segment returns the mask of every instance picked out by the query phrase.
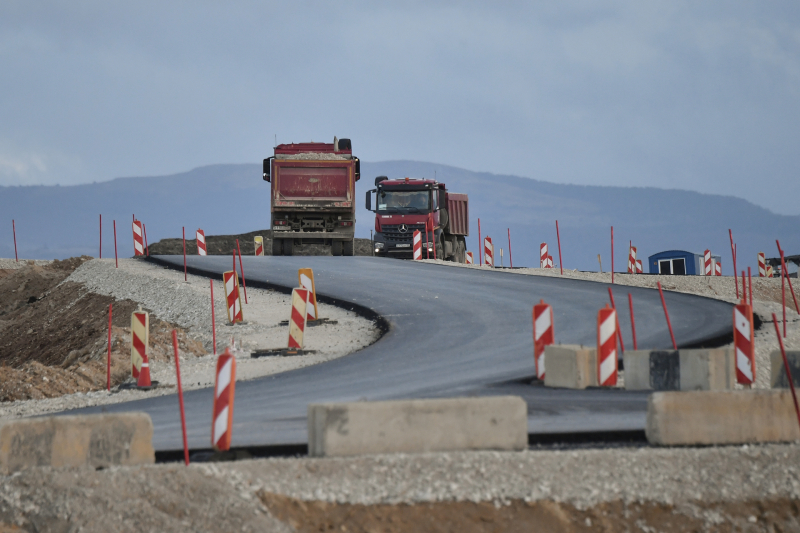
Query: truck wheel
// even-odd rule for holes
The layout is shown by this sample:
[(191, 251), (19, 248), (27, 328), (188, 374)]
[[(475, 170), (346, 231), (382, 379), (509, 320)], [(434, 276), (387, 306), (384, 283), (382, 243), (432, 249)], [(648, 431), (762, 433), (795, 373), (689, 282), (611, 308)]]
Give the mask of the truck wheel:
[(440, 260), (444, 260), (444, 247), (443, 243), (440, 238), (436, 243), (436, 259)]
[(466, 263), (466, 243), (464, 238), (463, 237), (459, 237), (458, 243), (460, 252), (458, 261), (463, 264)]
[(293, 243), (294, 245), (293, 239), (284, 239), (283, 242), (283, 251), (284, 255), (288, 256), (292, 256), (293, 254)]
[(273, 238), (272, 245), (272, 255), (274, 256), (278, 256), (282, 255), (283, 252), (282, 241), (281, 239)]
[(344, 256), (353, 256), (354, 254), (354, 240), (346, 240), (348, 241), (343, 241), (343, 249), (342, 251)]
[(331, 242), (331, 252), (333, 256), (341, 256), (343, 250), (342, 241), (336, 240), (335, 240)]

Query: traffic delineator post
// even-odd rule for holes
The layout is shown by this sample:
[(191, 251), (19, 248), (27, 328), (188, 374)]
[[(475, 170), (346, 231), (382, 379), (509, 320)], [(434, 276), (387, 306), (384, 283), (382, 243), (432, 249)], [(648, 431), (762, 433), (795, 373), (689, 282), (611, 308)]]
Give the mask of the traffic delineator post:
[(618, 367), (617, 354), (617, 320), (616, 311), (607, 304), (606, 306), (598, 312), (597, 335), (597, 360), (598, 384), (601, 386), (615, 386), (617, 383)]
[(467, 251), (465, 255), (465, 259), (466, 263), (464, 264), (474, 264), (474, 260), (473, 253), (469, 251)]
[(139, 376), (142, 365), (146, 357), (146, 351), (149, 344), (149, 312), (140, 309), (132, 313), (131, 324), (131, 367), (132, 377), (138, 381)]
[(494, 250), (492, 241), (491, 237), (488, 236), (484, 238), (484, 259), (483, 261), (487, 266), (494, 267)]
[(141, 221), (135, 220), (132, 223), (133, 236), (134, 248), (134, 256), (143, 256), (144, 254), (143, 234), (142, 225)]
[(320, 319), (316, 297), (315, 284), (313, 270), (310, 268), (301, 268), (298, 272), (299, 283), (300, 287), (309, 291), (307, 310), (307, 321), (312, 321)]
[(307, 309), (310, 291), (303, 289), (295, 288), (292, 294), (292, 308), (289, 323), (289, 331), (288, 348), (303, 349), (304, 336), (304, 332), (307, 321)]
[(628, 271), (629, 274), (636, 274), (637, 272), (636, 258), (637, 254), (637, 248), (630, 245), (629, 248)]
[(217, 361), (214, 394), (212, 430), (211, 444), (215, 451), (228, 451), (231, 444), (236, 375), (236, 359), (227, 347), (225, 352), (219, 356)]
[(545, 380), (545, 347), (554, 343), (554, 335), (553, 312), (551, 306), (541, 299), (539, 304), (534, 305), (532, 314), (533, 318), (534, 356), (536, 375), (539, 380)]
[(706, 249), (704, 252), (704, 275), (709, 276), (713, 275), (712, 266), (712, 258), (710, 250)]
[(774, 276), (774, 271), (772, 265), (767, 265), (766, 270), (766, 277), (769, 278), (773, 278)]
[(549, 255), (548, 252), (548, 247), (547, 243), (540, 243), (540, 268), (547, 268), (547, 260)]
[(643, 272), (643, 267), (642, 260), (638, 259), (636, 261), (636, 273), (638, 274), (642, 274)]
[(758, 258), (758, 271), (759, 277), (766, 277), (766, 263), (765, 256), (764, 252), (759, 252), (757, 256)]
[(421, 248), (422, 246), (421, 237), (421, 233), (419, 230), (415, 230), (413, 234), (413, 260), (422, 260)]
[(254, 240), (255, 256), (259, 257), (264, 256), (264, 251), (263, 236), (254, 236)]
[(722, 276), (722, 273), (721, 260), (717, 261), (715, 259), (714, 264), (714, 275), (717, 276)]
[(750, 305), (743, 302), (733, 307), (733, 324), (734, 344), (736, 355), (736, 372), (737, 382), (744, 385), (751, 385), (754, 383), (756, 374), (753, 335), (754, 330), (751, 309)]
[(232, 324), (239, 322), (243, 322), (243, 311), (238, 281), (238, 277), (235, 271), (223, 272), (223, 280), (225, 289), (227, 314), (229, 322)]
[(207, 256), (207, 247), (204, 232), (201, 228), (196, 231), (197, 254), (201, 256)]

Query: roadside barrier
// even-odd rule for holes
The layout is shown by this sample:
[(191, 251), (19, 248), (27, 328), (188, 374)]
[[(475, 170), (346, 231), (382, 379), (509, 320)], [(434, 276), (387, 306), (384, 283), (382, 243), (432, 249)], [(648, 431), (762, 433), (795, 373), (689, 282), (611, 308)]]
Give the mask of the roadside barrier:
[(733, 311), (734, 335), (734, 344), (736, 352), (736, 370), (737, 382), (744, 385), (751, 385), (755, 380), (755, 364), (753, 334), (754, 330), (750, 305), (742, 303), (735, 306)]
[(304, 332), (307, 321), (307, 309), (310, 291), (303, 289), (293, 289), (292, 296), (292, 309), (289, 324), (289, 332), (288, 347), (293, 348), (302, 349), (304, 341)]
[(264, 252), (263, 237), (261, 236), (255, 236), (254, 239), (255, 256), (264, 256)]
[(773, 278), (774, 274), (773, 268), (772, 265), (767, 265), (766, 270), (766, 277), (769, 278)]
[(143, 234), (142, 225), (141, 221), (134, 220), (132, 224), (134, 247), (134, 256), (144, 256)]
[(757, 258), (758, 256), (758, 271), (759, 277), (766, 277), (766, 264), (765, 255), (763, 252), (759, 252)]
[(637, 248), (631, 245), (629, 248), (628, 271), (629, 274), (637, 274), (637, 266), (636, 262)]
[(637, 274), (641, 274), (643, 273), (643, 269), (642, 260), (638, 259), (636, 261), (636, 272)]
[(540, 268), (547, 268), (547, 262), (549, 254), (548, 253), (548, 247), (547, 243), (540, 243)]
[(533, 310), (534, 357), (536, 374), (537, 378), (541, 380), (545, 380), (545, 347), (554, 343), (553, 311), (551, 306), (540, 300), (539, 304), (534, 305)]
[(548, 254), (547, 258), (546, 259), (545, 267), (543, 268), (547, 268), (551, 269), (554, 268), (554, 263), (552, 255)]
[(143, 361), (146, 360), (146, 351), (149, 344), (149, 313), (140, 309), (132, 313), (131, 324), (131, 363), (132, 377), (138, 380)]
[(421, 233), (419, 230), (415, 230), (413, 234), (413, 260), (422, 260), (421, 247), (422, 246)]
[(301, 268), (298, 272), (299, 283), (300, 287), (309, 291), (307, 310), (307, 320), (310, 321), (317, 320), (319, 317), (316, 295), (313, 271), (311, 268)]
[(213, 407), (212, 446), (216, 451), (229, 451), (232, 438), (232, 429), (236, 374), (236, 360), (227, 347), (225, 352), (218, 357), (216, 368), (215, 391)]
[(714, 266), (715, 276), (722, 276), (722, 274), (721, 259), (720, 261), (716, 261), (714, 262)]
[(466, 264), (474, 264), (474, 262), (473, 253), (468, 251), (467, 253), (466, 251)]
[(484, 238), (484, 262), (487, 266), (494, 267), (494, 252), (492, 239), (488, 236)]
[(615, 386), (617, 383), (618, 368), (616, 343), (617, 331), (617, 320), (616, 311), (606, 304), (605, 308), (601, 309), (598, 313), (597, 336), (598, 340), (597, 347), (597, 361), (598, 383), (601, 386)]
[(203, 256), (207, 256), (207, 251), (205, 238), (204, 231), (201, 229), (196, 230), (197, 251), (198, 255)]
[(712, 259), (710, 250), (706, 249), (704, 252), (704, 275), (709, 276), (713, 275), (712, 268)]
[(223, 279), (226, 297), (228, 319), (230, 323), (234, 324), (238, 322), (243, 322), (243, 311), (242, 307), (238, 281), (238, 277), (235, 271), (223, 272)]
[(736, 387), (735, 350), (730, 348), (722, 348), (708, 349), (697, 349), (665, 350), (634, 350), (625, 352), (623, 359), (625, 374), (625, 390), (680, 390), (684, 391), (705, 390), (732, 390)]

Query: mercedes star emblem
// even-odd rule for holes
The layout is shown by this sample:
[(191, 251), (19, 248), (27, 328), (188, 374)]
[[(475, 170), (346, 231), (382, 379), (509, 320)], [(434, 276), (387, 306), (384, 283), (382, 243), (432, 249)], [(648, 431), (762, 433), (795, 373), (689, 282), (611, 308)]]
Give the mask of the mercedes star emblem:
[(404, 233), (408, 232), (408, 228), (406, 224), (401, 224), (399, 227), (399, 232)]

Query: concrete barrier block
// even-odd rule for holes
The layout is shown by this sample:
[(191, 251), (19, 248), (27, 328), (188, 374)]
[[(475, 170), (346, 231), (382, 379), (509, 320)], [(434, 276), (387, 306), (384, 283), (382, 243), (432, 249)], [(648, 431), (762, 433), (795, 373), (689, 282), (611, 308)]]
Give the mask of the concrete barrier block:
[(77, 466), (104, 467), (112, 465), (129, 465), (154, 463), (155, 456), (152, 444), (153, 427), (149, 415), (142, 413), (112, 414), (47, 417), (11, 420), (0, 423), (0, 470), (6, 474), (37, 466), (68, 467)]
[(590, 386), (598, 386), (597, 371), (597, 360), (596, 349), (575, 345), (547, 345), (545, 349), (545, 386), (578, 389), (584, 389)]
[[(780, 350), (775, 350), (770, 353), (771, 367), (771, 377), (770, 382), (772, 388), (789, 388), (787, 377), (782, 356)], [(800, 351), (786, 351), (786, 355), (793, 381), (796, 387), (800, 384)]]
[(648, 401), (646, 432), (649, 443), (659, 445), (705, 445), (780, 442), (800, 440), (800, 431), (790, 391), (780, 390), (732, 390), (728, 391), (659, 392), (651, 394)]
[(494, 397), (414, 400), (328, 404), (313, 404), (308, 406), (309, 455), (316, 457), (395, 453), (418, 453), (436, 451), (477, 450), (527, 450), (527, 406), (522, 398), (513, 396)]
[(701, 390), (730, 390), (734, 388), (736, 381), (735, 356), (734, 350), (727, 348), (707, 349), (680, 350), (680, 390), (684, 391)]
[(625, 372), (625, 389), (630, 390), (678, 390), (680, 386), (680, 359), (678, 351), (636, 350), (638, 351), (626, 351), (623, 356), (623, 361)]

